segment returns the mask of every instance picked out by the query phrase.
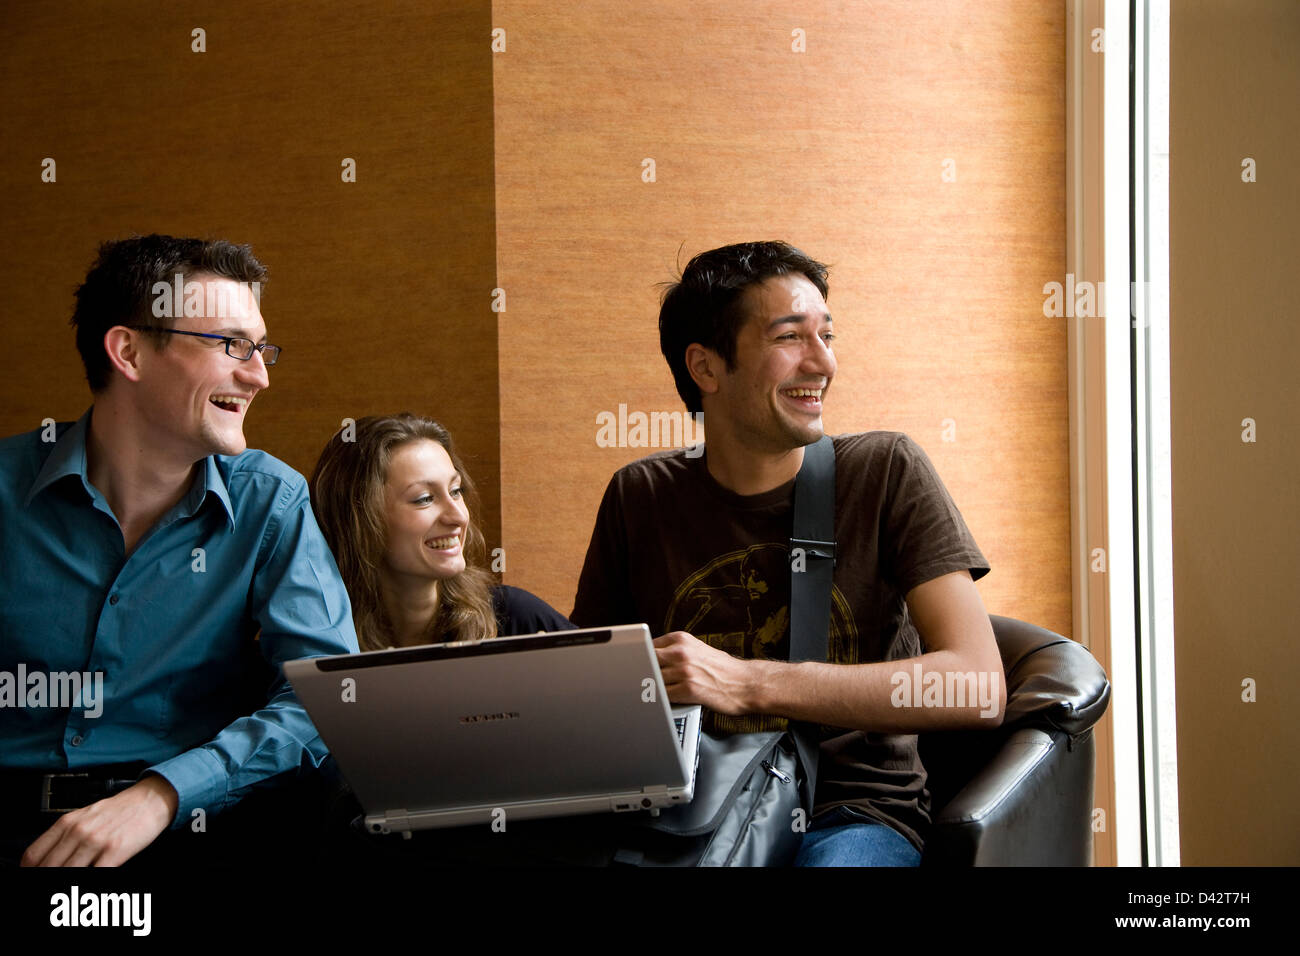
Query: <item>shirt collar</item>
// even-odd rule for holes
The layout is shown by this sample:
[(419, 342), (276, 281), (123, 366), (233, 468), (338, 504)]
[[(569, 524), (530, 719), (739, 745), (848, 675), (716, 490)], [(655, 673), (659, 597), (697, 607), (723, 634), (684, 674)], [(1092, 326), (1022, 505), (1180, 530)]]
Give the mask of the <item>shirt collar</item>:
[[(41, 492), (55, 481), (73, 475), (79, 477), (88, 494), (95, 500), (99, 493), (90, 485), (87, 474), (86, 440), (93, 406), (59, 437), (32, 485), (24, 502), (25, 507)], [(215, 456), (210, 455), (205, 458), (189, 490), (180, 503), (188, 517), (196, 512), (209, 491), (215, 495), (225, 510), (229, 527), (233, 530), (235, 518), (228, 490), (217, 466)]]
[(23, 505), (28, 505), (38, 494), (55, 481), (74, 474), (80, 477), (88, 492), (91, 490), (86, 474), (85, 440), (93, 405), (75, 424), (58, 437), (54, 447), (46, 459), (30, 489)]
[(204, 500), (208, 492), (212, 492), (223, 505), (227, 518), (228, 527), (233, 531), (235, 523), (234, 510), (228, 491), (216, 462), (216, 457), (210, 454), (205, 460), (185, 500), (189, 515), (195, 513)]

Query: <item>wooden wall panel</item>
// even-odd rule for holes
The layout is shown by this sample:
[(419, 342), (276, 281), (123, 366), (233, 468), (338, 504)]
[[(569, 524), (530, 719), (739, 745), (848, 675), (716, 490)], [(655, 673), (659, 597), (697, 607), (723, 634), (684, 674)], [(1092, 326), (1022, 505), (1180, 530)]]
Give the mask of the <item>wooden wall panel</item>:
[[(830, 305), (837, 324), (839, 370), (827, 407), (829, 431), (906, 430), (927, 449), (995, 569), (980, 587), (990, 609), (1071, 633), (1065, 325), (1043, 316), (1043, 284), (1064, 273), (1064, 6), (1058, 2), (729, 3), (719, 0), (631, 5), (608, 0), (563, 9), (533, 0), (495, 0), (492, 25), (506, 30), (507, 49), (495, 55), (498, 276), (509, 297), (500, 327), (503, 508), (509, 579), (568, 611), (600, 496), (613, 470), (653, 449), (596, 447), (596, 416), (600, 411), (681, 409), (657, 344), (658, 283), (673, 278), (678, 264), (705, 248), (756, 238), (785, 238), (832, 265)], [(806, 53), (792, 52), (793, 30), (806, 31)], [(646, 158), (655, 160), (655, 183), (641, 178)], [(952, 159), (955, 181), (943, 181), (944, 161)]]
[[(77, 418), (90, 402), (68, 322), (76, 289), (103, 239), (153, 231), (248, 241), (272, 271), (262, 304), (270, 339), (286, 349), (268, 390), (253, 403), (246, 432), (250, 441), (306, 473), (342, 418), (407, 409), (439, 417), (458, 437), (486, 499), (482, 521), (491, 540), (499, 535), (496, 330), (489, 307), (495, 275), (489, 5), (397, 0), (361, 14), (353, 5), (270, 5), (244, 0), (194, 7), (124, 1), (80, 7), (74, 22), (60, 6), (35, 2), (7, 3), (0, 39), (0, 124), (8, 144), (0, 156), (0, 188), (7, 226), (0, 238), (0, 280), (7, 290), (0, 323), (17, 362), (3, 387), (0, 435), (33, 429), (45, 417)], [(57, 183), (40, 182), (42, 158), (57, 160)], [(206, 30), (206, 53), (191, 52), (191, 29)], [(357, 183), (341, 181), (343, 158), (357, 161)]]

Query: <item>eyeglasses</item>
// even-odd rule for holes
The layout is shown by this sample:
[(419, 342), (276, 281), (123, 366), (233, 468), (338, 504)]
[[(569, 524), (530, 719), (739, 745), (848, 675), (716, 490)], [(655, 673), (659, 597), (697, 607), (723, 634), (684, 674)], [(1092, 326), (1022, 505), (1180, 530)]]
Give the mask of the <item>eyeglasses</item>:
[(222, 336), (214, 333), (200, 333), (174, 329), (138, 325), (126, 326), (135, 330), (150, 332), (186, 335), (220, 340), (224, 343), (226, 354), (241, 361), (249, 360), (255, 351), (260, 351), (265, 365), (269, 367), (276, 364), (282, 350), (279, 346), (268, 344), (257, 344), (247, 338)]

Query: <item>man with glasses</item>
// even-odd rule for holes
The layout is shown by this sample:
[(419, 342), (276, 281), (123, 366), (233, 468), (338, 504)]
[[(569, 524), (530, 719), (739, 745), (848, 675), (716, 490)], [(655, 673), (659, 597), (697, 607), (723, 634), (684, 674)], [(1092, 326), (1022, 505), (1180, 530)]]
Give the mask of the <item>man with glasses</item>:
[[(313, 516), (304, 478), (272, 456), (247, 448), (242, 423), (281, 351), (268, 343), (258, 295), (267, 271), (245, 245), (153, 235), (106, 243), (79, 291), (72, 321), (94, 402), (81, 419), (0, 441), (0, 550), (7, 562), (0, 592), (0, 862), (30, 865), (117, 865), (134, 856), (170, 828), (149, 855), (215, 860), (253, 831), (239, 813), (216, 815), (254, 791), (320, 765), (325, 748), (280, 670), (283, 660), (357, 651), (349, 599)], [(174, 282), (184, 299), (166, 294)]]

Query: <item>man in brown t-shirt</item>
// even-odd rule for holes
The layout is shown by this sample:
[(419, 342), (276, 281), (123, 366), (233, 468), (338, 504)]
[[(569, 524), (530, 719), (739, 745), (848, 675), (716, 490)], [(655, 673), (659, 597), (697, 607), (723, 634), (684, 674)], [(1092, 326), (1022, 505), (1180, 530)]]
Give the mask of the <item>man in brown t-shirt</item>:
[(710, 730), (737, 732), (781, 727), (788, 717), (823, 726), (813, 818), (796, 861), (800, 865), (916, 865), (929, 817), (925, 775), (916, 752), (918, 730), (998, 725), (1005, 702), (1003, 671), (987, 614), (974, 583), (989, 567), (924, 452), (901, 433), (878, 432), (836, 437), (835, 532), (837, 547), (827, 663), (788, 663), (792, 494), (805, 447), (822, 437), (822, 405), (835, 373), (825, 267), (782, 242), (733, 245), (698, 255), (665, 295), (660, 317), (661, 346), (689, 412), (703, 412), (708, 441), (702, 457), (681, 451), (651, 455), (616, 472), (602, 501), (571, 617), (580, 627), (645, 622), (651, 626), (666, 687), (672, 702), (704, 705)]

